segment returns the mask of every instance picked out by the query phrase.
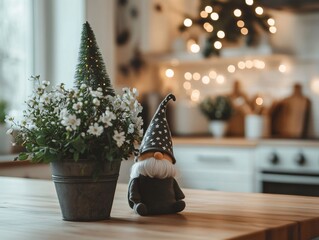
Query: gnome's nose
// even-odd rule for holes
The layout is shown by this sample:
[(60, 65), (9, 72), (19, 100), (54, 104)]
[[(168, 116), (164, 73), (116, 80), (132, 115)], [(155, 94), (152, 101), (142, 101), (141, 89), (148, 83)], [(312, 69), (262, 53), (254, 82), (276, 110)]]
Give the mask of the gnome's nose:
[(154, 158), (158, 160), (162, 160), (164, 156), (163, 155), (161, 152), (155, 152), (154, 154)]

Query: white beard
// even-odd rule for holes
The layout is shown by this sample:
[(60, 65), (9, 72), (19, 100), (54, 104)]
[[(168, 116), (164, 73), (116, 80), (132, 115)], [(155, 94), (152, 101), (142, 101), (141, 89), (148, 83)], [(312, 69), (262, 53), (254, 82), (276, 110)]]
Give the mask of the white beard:
[(134, 164), (131, 169), (131, 173), (130, 175), (131, 179), (138, 177), (140, 174), (147, 177), (163, 179), (171, 177), (175, 177), (176, 173), (175, 166), (168, 160), (164, 159), (160, 160), (156, 160), (156, 159), (152, 157), (135, 163)]

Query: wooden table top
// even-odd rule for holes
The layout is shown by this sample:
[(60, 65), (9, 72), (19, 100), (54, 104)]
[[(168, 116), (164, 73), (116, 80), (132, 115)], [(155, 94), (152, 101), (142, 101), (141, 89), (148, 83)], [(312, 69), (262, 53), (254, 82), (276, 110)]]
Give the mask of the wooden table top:
[(309, 239), (319, 235), (319, 198), (263, 194), (239, 193), (231, 193), (185, 189), (187, 207), (181, 214), (144, 217), (136, 215), (129, 207), (127, 201), (127, 184), (118, 184), (111, 214), (111, 220), (96, 222), (68, 222), (62, 220), (53, 182), (45, 180), (37, 180), (1, 177), (0, 182), (0, 240), (15, 240), (19, 239), (28, 240), (44, 239), (49, 240), (66, 239), (71, 240), (125, 239), (179, 239), (183, 240), (190, 239), (203, 239), (262, 240)]

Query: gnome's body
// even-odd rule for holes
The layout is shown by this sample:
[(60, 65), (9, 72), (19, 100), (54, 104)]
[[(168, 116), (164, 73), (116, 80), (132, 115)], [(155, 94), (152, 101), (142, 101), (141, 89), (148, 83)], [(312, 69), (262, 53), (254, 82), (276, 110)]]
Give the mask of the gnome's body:
[(174, 165), (176, 161), (173, 152), (170, 129), (169, 129), (166, 118), (166, 105), (171, 98), (175, 101), (175, 95), (169, 94), (162, 102), (158, 108), (149, 126), (143, 139), (137, 161), (133, 166), (131, 172), (131, 178), (128, 191), (128, 199), (130, 207), (138, 214), (143, 216), (147, 215), (168, 214), (180, 212), (185, 208), (184, 195), (177, 182), (174, 177), (176, 172)]

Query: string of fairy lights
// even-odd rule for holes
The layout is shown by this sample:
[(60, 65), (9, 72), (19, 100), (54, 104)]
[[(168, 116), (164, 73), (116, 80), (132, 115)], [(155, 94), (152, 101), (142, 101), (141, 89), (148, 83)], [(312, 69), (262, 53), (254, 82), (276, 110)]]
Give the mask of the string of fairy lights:
[(262, 6), (258, 5), (258, 0), (202, 0), (199, 9), (198, 15), (194, 17), (186, 16), (182, 24), (179, 28), (181, 32), (188, 31), (195, 26), (199, 26), (206, 34), (206, 40), (204, 49), (200, 49), (199, 44), (193, 39), (189, 39), (188, 43), (190, 52), (196, 53), (202, 50), (203, 55), (206, 57), (213, 55), (218, 55), (225, 42), (238, 42), (242, 37), (246, 37), (246, 44), (250, 46), (258, 43), (260, 37), (261, 31), (266, 31), (272, 34), (276, 33), (277, 29), (275, 25), (275, 20), (268, 14), (267, 14)]
[[(233, 74), (237, 72), (248, 70), (262, 71), (262, 70), (266, 69), (267, 65), (266, 61), (256, 58), (250, 58), (252, 59), (242, 60), (232, 64), (228, 64), (226, 69), (227, 69), (226, 75), (217, 71), (212, 69), (207, 71), (189, 71), (181, 72), (173, 67), (164, 68), (164, 76), (168, 79), (172, 79), (176, 76), (176, 71), (180, 74), (182, 74), (183, 81), (181, 86), (185, 92), (190, 98), (190, 100), (194, 102), (198, 102), (201, 98), (201, 89), (206, 88), (209, 84), (213, 84), (222, 85), (227, 83), (228, 79), (227, 74)], [(289, 71), (289, 63), (280, 63), (275, 67), (279, 73), (284, 74)], [(202, 84), (201, 88), (198, 84)], [(260, 99), (257, 101), (260, 102)]]

